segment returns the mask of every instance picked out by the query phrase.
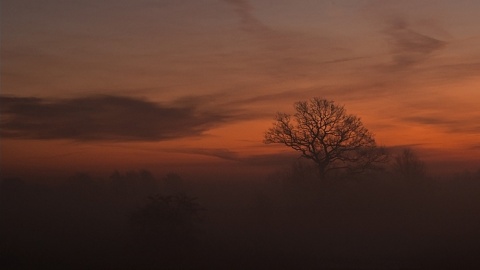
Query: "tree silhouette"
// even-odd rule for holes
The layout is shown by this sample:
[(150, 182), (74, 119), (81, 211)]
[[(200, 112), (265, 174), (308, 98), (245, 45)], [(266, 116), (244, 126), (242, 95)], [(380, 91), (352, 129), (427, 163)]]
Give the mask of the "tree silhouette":
[(264, 140), (265, 144), (276, 143), (281, 143), (297, 151), (301, 152), (301, 156), (316, 163), (320, 178), (324, 179), (327, 173), (334, 170), (346, 170), (352, 172), (360, 172), (366, 169), (375, 167), (378, 162), (386, 161), (386, 155), (382, 148), (378, 148), (373, 136), (363, 125), (358, 117), (347, 113), (343, 106), (336, 105), (333, 101), (318, 98), (314, 98), (307, 101), (296, 102), (294, 106), (296, 112), (293, 116), (285, 113), (278, 113), (272, 128), (266, 131)]
[(130, 218), (130, 223), (132, 231), (139, 244), (140, 249), (155, 253), (161, 253), (167, 257), (176, 256), (180, 256), (186, 252), (190, 252), (195, 245), (199, 228), (198, 227), (201, 220), (200, 211), (204, 209), (197, 203), (196, 199), (183, 194), (165, 196), (161, 195), (151, 196), (147, 204), (133, 212)]
[(393, 166), (394, 171), (404, 178), (408, 180), (413, 180), (417, 179), (422, 178), (426, 175), (426, 171), (424, 162), (419, 159), (415, 152), (410, 149), (404, 149), (401, 154), (397, 155), (395, 158)]

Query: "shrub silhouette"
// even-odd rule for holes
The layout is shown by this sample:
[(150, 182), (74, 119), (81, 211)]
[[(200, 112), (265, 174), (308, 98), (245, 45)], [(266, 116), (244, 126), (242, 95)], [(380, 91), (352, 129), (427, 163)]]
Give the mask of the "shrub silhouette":
[(133, 212), (130, 217), (130, 226), (132, 230), (137, 247), (142, 250), (159, 255), (163, 255), (167, 257), (176, 257), (186, 253), (192, 252), (196, 244), (199, 231), (199, 225), (202, 219), (200, 215), (202, 208), (196, 201), (196, 198), (190, 197), (184, 194), (176, 195), (157, 195), (149, 197), (149, 201), (147, 204)]

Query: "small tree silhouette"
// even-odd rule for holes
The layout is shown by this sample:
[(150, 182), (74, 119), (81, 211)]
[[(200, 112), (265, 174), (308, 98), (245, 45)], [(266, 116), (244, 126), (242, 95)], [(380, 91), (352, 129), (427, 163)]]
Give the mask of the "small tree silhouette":
[(200, 211), (203, 210), (194, 198), (183, 194), (165, 196), (159, 195), (149, 197), (149, 203), (133, 212), (130, 218), (130, 224), (138, 246), (141, 250), (158, 255), (163, 255), (164, 258), (180, 257), (184, 254), (192, 251), (196, 243), (199, 230), (198, 226), (201, 221)]
[(376, 145), (373, 135), (365, 128), (358, 117), (347, 113), (343, 106), (336, 105), (333, 101), (317, 98), (306, 101), (296, 102), (294, 106), (296, 112), (293, 116), (283, 113), (278, 113), (272, 128), (266, 132), (264, 142), (268, 144), (273, 143), (281, 143), (301, 153), (301, 156), (316, 163), (320, 177), (324, 179), (328, 172), (335, 170), (346, 170), (352, 172), (360, 172), (370, 168), (374, 168), (376, 163), (386, 161), (386, 153)]
[(408, 180), (413, 180), (425, 177), (426, 171), (424, 162), (420, 160), (416, 153), (409, 149), (404, 149), (401, 154), (397, 155), (395, 158), (393, 166), (394, 171), (404, 178)]

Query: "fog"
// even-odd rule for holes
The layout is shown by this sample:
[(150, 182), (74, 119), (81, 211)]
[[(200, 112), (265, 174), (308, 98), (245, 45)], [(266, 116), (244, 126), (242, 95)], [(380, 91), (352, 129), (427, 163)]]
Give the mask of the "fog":
[(1, 244), (0, 248), (2, 269), (283, 269), (362, 269), (457, 268), (470, 267), (478, 262), (478, 232), (480, 228), (480, 172), (468, 172), (442, 177), (419, 174), (406, 176), (391, 166), (380, 171), (356, 175), (338, 174), (320, 181), (309, 163), (297, 162), (266, 177), (237, 179), (212, 178), (199, 180), (192, 176), (187, 178), (174, 172), (163, 175), (155, 175), (146, 170), (113, 171), (108, 178), (84, 173), (75, 173), (61, 181), (47, 183), (12, 177), (3, 178), (1, 182), (0, 227)]

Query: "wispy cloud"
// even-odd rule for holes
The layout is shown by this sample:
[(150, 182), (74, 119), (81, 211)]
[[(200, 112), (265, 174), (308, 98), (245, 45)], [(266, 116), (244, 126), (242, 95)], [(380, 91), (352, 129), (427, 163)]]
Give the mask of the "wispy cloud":
[(299, 154), (292, 150), (292, 151), (281, 153), (269, 154), (255, 155), (242, 159), (242, 162), (249, 165), (258, 166), (277, 166), (275, 167), (282, 166), (291, 165), (293, 161), (300, 158)]
[(253, 49), (242, 55), (242, 59), (251, 65), (252, 68), (258, 73), (265, 73), (277, 80), (285, 80), (288, 78), (306, 78), (310, 76), (318, 77), (322, 75), (319, 71), (326, 66), (342, 65), (349, 62), (365, 59), (370, 57), (355, 55), (348, 46), (326, 33), (302, 31), (297, 31), (293, 29), (288, 29), (265, 23), (262, 17), (258, 17), (254, 12), (253, 1), (243, 0), (223, 0), (230, 5), (239, 19), (240, 28), (253, 42)]
[(274, 35), (276, 31), (274, 31), (259, 20), (255, 17), (252, 13), (253, 8), (248, 0), (223, 0), (232, 6), (239, 17), (241, 21), (241, 25), (242, 29), (252, 34), (260, 35)]
[(454, 123), (455, 121), (439, 117), (427, 116), (408, 116), (410, 117), (405, 117), (402, 119), (409, 122), (413, 122), (426, 125), (448, 125)]
[(259, 154), (246, 156), (242, 156), (237, 152), (228, 149), (222, 148), (184, 148), (180, 149), (164, 149), (161, 151), (167, 152), (199, 155), (219, 158), (225, 160), (232, 161), (251, 166), (277, 166), (282, 165), (291, 164), (292, 160), (299, 158), (299, 154), (293, 150), (288, 152), (268, 154)]
[(456, 115), (448, 116), (440, 113), (435, 115), (419, 116), (410, 116), (401, 118), (402, 121), (423, 125), (434, 126), (444, 130), (451, 133), (480, 133), (480, 124), (470, 119), (473, 116), (461, 115)]
[(175, 138), (201, 135), (205, 131), (215, 126), (219, 125), (236, 118), (227, 111), (221, 111), (220, 107), (215, 110), (201, 110), (192, 104), (184, 105), (179, 104), (171, 105), (163, 105), (140, 99), (127, 97), (113, 96), (94, 96), (79, 98), (52, 100), (33, 98), (8, 97), (2, 96), (1, 101), (2, 105), (0, 111), (2, 115), (1, 130), (1, 135), (5, 137), (43, 139), (69, 139), (83, 141), (101, 140), (120, 141), (128, 141), (132, 140), (145, 141), (165, 140)]
[(180, 153), (189, 154), (193, 154), (207, 156), (215, 157), (226, 160), (235, 161), (239, 161), (240, 159), (238, 153), (235, 152), (227, 149), (221, 148), (184, 148), (180, 149), (166, 149), (162, 151), (169, 152)]
[(394, 18), (389, 21), (389, 25), (384, 31), (384, 33), (387, 37), (391, 47), (391, 51), (393, 59), (393, 68), (402, 69), (427, 60), (434, 52), (444, 48), (447, 44), (447, 42), (413, 31), (405, 20), (400, 18)]
[(470, 149), (475, 150), (480, 150), (480, 144), (476, 144), (472, 145)]
[(470, 77), (480, 77), (480, 62), (471, 61), (473, 62), (466, 62), (450, 63), (433, 67), (430, 67), (422, 72), (429, 76), (427, 77), (437, 81), (452, 81), (456, 80), (457, 81), (464, 80)]

